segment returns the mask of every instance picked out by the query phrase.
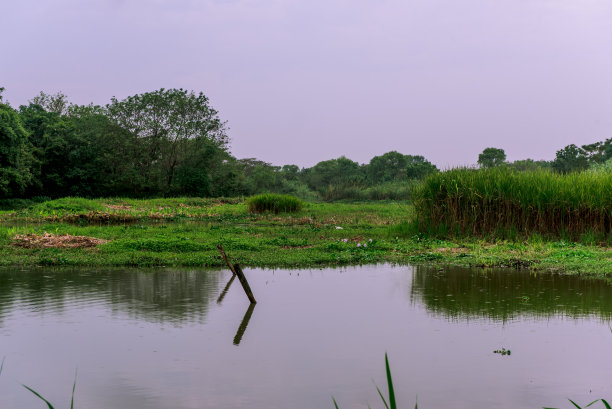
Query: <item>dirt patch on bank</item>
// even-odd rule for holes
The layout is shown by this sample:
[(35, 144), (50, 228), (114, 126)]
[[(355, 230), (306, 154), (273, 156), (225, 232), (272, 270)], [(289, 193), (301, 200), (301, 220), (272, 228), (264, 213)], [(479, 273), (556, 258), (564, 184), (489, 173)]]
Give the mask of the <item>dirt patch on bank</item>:
[(48, 233), (43, 233), (42, 235), (34, 234), (16, 235), (13, 239), (13, 245), (18, 247), (29, 248), (90, 248), (109, 242), (107, 240), (84, 236), (73, 236), (68, 234), (62, 235), (56, 235)]

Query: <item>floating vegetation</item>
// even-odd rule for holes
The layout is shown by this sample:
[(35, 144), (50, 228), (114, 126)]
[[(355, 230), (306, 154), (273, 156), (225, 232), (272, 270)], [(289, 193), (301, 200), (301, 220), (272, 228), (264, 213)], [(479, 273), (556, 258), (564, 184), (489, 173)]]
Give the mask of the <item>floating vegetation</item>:
[(67, 234), (61, 235), (57, 235), (45, 232), (41, 235), (37, 234), (19, 234), (14, 236), (13, 241), (14, 246), (25, 248), (88, 248), (97, 246), (109, 242), (107, 240), (84, 236), (75, 236)]
[(504, 348), (500, 348), (502, 349), (494, 350), (493, 353), (503, 355), (501, 356), (511, 355), (511, 350), (507, 350)]

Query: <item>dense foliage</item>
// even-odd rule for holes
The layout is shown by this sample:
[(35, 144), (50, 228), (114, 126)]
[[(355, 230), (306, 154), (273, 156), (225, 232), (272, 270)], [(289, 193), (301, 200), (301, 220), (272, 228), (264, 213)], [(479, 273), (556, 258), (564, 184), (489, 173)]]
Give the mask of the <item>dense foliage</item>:
[(267, 193), (291, 194), (308, 200), (351, 200), (408, 199), (414, 181), (436, 171), (436, 167), (422, 157), (392, 152), (373, 158), (369, 164), (362, 165), (344, 157), (323, 161), (310, 168), (301, 169), (295, 165), (275, 166), (254, 158), (237, 159), (230, 153), (226, 126), (206, 96), (181, 89), (161, 89), (120, 99), (114, 98), (105, 106), (71, 104), (63, 93), (51, 95), (42, 92), (17, 110), (6, 104), (0, 105), (0, 199), (15, 198), (53, 198), (69, 196), (94, 197), (145, 197), (168, 196), (230, 197)]
[[(233, 197), (267, 193), (289, 194), (308, 200), (409, 200), (416, 183), (439, 170), (422, 156), (408, 155), (393, 151), (374, 157), (367, 164), (360, 164), (344, 156), (322, 161), (309, 168), (300, 168), (293, 164), (275, 166), (255, 158), (236, 159), (229, 151), (227, 127), (204, 94), (178, 89), (162, 89), (131, 96), (121, 100), (114, 98), (105, 106), (71, 104), (63, 93), (51, 95), (42, 92), (17, 110), (3, 101), (0, 87), (0, 199), (17, 198), (53, 198), (69, 196), (94, 197), (169, 197), (186, 196), (209, 197)], [(479, 155), (478, 162), (482, 168), (504, 167), (521, 171), (551, 169), (560, 173), (569, 173), (599, 167), (612, 158), (612, 139), (580, 147), (570, 145), (558, 151), (555, 160), (548, 162), (528, 159), (512, 162), (505, 162), (506, 155), (503, 149), (487, 148)]]
[(543, 170), (537, 171), (519, 172), (506, 167), (487, 169), (456, 169), (431, 175), (414, 193), (414, 202), (421, 229), (450, 234), (503, 235), (513, 232), (524, 235), (536, 232), (561, 237), (578, 238), (582, 235), (591, 234), (604, 241), (609, 240), (612, 229), (612, 174), (605, 172), (585, 172), (561, 174)]

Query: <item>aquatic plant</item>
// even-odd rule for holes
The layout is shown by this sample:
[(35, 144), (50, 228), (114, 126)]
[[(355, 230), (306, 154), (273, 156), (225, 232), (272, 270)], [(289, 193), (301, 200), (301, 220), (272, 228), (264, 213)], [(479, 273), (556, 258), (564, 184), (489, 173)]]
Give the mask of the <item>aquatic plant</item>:
[[(591, 406), (600, 401), (602, 402), (606, 409), (612, 409), (610, 405), (606, 400), (602, 399), (598, 399), (591, 402), (585, 406), (583, 407), (577, 404), (577, 403), (570, 399), (568, 399), (577, 409), (581, 409), (590, 407)], [(556, 408), (542, 407), (544, 408), (542, 409), (558, 409)]]
[(609, 239), (612, 227), (612, 172), (587, 172), (560, 174), (545, 170), (522, 172), (503, 167), (488, 169), (458, 168), (430, 175), (413, 193), (413, 197), (419, 230), (444, 236), (466, 234), (504, 236), (509, 237), (539, 233), (560, 237), (578, 238), (584, 234), (589, 233), (596, 236), (602, 241)]
[[(45, 402), (45, 403), (48, 407), (48, 409), (55, 409), (53, 405), (46, 399), (36, 391), (33, 389), (23, 384), (21, 385), (28, 390), (40, 399)], [(72, 389), (72, 393), (71, 400), (70, 409), (74, 409), (74, 399), (76, 384), (76, 371), (75, 373), (75, 377)]]
[(248, 198), (247, 203), (249, 212), (254, 213), (258, 213), (271, 212), (276, 214), (280, 213), (297, 212), (301, 210), (303, 206), (303, 202), (298, 198), (294, 196), (288, 195), (265, 193), (267, 194), (261, 194)]
[[(387, 354), (385, 353), (386, 376), (388, 388), (388, 400), (386, 399), (378, 386), (376, 386), (377, 391), (386, 409), (397, 409), (397, 407), (395, 395), (392, 378), (389, 363)], [(332, 395), (332, 401), (336, 409), (339, 409), (339, 405)], [(418, 402), (416, 402), (414, 408), (418, 409)]]

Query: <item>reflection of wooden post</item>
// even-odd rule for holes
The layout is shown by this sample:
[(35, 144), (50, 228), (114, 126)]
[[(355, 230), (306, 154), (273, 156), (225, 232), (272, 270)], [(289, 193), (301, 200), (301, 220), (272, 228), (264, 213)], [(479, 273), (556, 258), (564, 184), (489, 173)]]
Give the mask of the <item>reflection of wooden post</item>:
[(217, 304), (220, 304), (226, 295), (228, 291), (236, 276), (234, 273), (232, 276), (221, 293), (217, 300)]
[(246, 312), (234, 338), (233, 343), (235, 345), (239, 345), (246, 329), (248, 325), (253, 312), (255, 307), (255, 303), (251, 303), (248, 308)]
[(256, 301), (250, 287), (242, 270), (239, 264), (234, 265), (239, 280), (247, 296), (252, 304), (256, 304)]
[(251, 303), (256, 303), (256, 301), (248, 283), (244, 274), (238, 264), (234, 266), (232, 265), (224, 251), (222, 245), (217, 245), (218, 249), (225, 260), (228, 266), (233, 273), (238, 276), (238, 278), (245, 292)]

